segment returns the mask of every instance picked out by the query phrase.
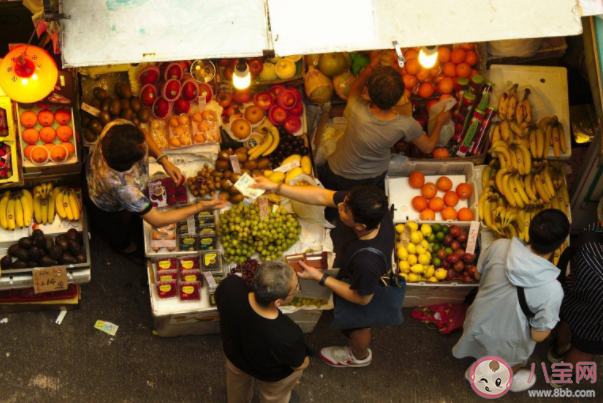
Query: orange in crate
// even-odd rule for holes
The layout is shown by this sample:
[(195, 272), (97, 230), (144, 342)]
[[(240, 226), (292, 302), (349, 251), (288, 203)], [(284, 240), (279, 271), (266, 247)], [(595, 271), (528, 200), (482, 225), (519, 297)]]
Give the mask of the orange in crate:
[(27, 128), (33, 128), (37, 123), (37, 115), (32, 111), (26, 111), (21, 114), (20, 119), (22, 125)]
[(438, 59), (440, 63), (445, 63), (450, 61), (450, 53), (451, 53), (450, 49), (444, 46), (440, 46), (438, 49)]
[(457, 194), (461, 200), (465, 200), (469, 198), (472, 194), (472, 190), (470, 186), (466, 183), (462, 183), (457, 186), (456, 191)]
[(59, 146), (55, 146), (50, 152), (50, 156), (52, 160), (57, 162), (61, 162), (67, 159), (68, 155), (67, 150), (64, 148)]
[(444, 208), (441, 213), (443, 220), (447, 221), (448, 220), (456, 220), (457, 216), (458, 215), (456, 210), (452, 207), (448, 206), (449, 207)]
[(409, 177), (409, 182), (410, 186), (416, 189), (422, 188), (425, 182), (425, 178), (423, 174), (423, 173), (416, 171), (418, 172), (413, 172)]
[(447, 206), (451, 206), (452, 207), (457, 205), (459, 201), (459, 197), (456, 192), (452, 191), (448, 191), (444, 196), (444, 200)]
[(51, 143), (46, 143), (42, 146), (44, 147), (50, 152), (55, 146), (55, 144)]
[(39, 134), (42, 141), (49, 143), (53, 141), (56, 137), (56, 130), (49, 126), (48, 127), (44, 127), (40, 130)]
[(30, 128), (23, 131), (22, 136), (24, 141), (29, 144), (34, 144), (38, 141), (39, 137), (39, 133), (36, 129)]
[[(444, 147), (436, 147), (433, 151), (432, 153), (434, 158), (437, 159), (448, 158), (449, 156), (450, 155), (448, 150)], [(442, 97), (440, 99), (441, 101), (444, 96), (443, 94)]]
[(39, 123), (44, 126), (50, 126), (53, 124), (54, 120), (54, 115), (50, 110), (46, 109), (45, 109), (38, 113), (38, 117), (37, 118)]
[(471, 221), (474, 219), (474, 215), (469, 208), (461, 208), (458, 212), (458, 220), (461, 221)]
[(471, 74), (471, 66), (468, 64), (463, 62), (463, 63), (458, 64), (456, 67), (456, 75), (462, 78), (466, 78), (470, 76)]
[(477, 62), (477, 54), (473, 51), (468, 51), (466, 54), (465, 63), (469, 64), (470, 66), (474, 66)]
[(43, 163), (47, 161), (49, 154), (47, 149), (43, 147), (37, 147), (31, 151), (31, 160), (36, 163)]
[(465, 59), (466, 58), (466, 54), (465, 50), (459, 48), (451, 52), (451, 53), (450, 57), (452, 62), (456, 64), (462, 63)]
[(446, 76), (451, 77), (455, 77), (456, 75), (456, 66), (455, 64), (451, 62), (448, 62), (444, 64), (443, 68), (443, 72)]
[(72, 143), (66, 141), (59, 144), (66, 148), (67, 151), (70, 158), (75, 152), (75, 148)]
[(423, 197), (421, 196), (417, 196), (412, 199), (412, 205), (415, 210), (421, 212), (427, 208), (428, 204), (427, 200)]
[(62, 125), (65, 125), (71, 121), (71, 114), (67, 109), (63, 108), (62, 108), (60, 109), (59, 109), (55, 112), (54, 117), (57, 122)]
[(61, 125), (63, 126), (59, 126), (56, 130), (56, 134), (59, 139), (64, 142), (68, 141), (72, 138), (73, 134), (73, 131), (71, 127), (66, 125)]
[(436, 185), (439, 191), (447, 192), (451, 190), (453, 185), (451, 180), (447, 177), (446, 176), (442, 176), (437, 180)]
[(31, 160), (31, 150), (36, 146), (34, 145), (27, 145), (24, 150), (24, 154), (27, 159)]
[(421, 189), (421, 193), (425, 198), (430, 199), (436, 196), (437, 192), (437, 188), (435, 184), (430, 182), (424, 185)]
[(419, 96), (423, 98), (428, 98), (432, 96), (435, 91), (435, 86), (431, 83), (429, 83), (425, 82), (427, 83), (422, 83), (419, 88)]
[(415, 75), (419, 73), (421, 69), (421, 66), (418, 60), (419, 59), (410, 59), (405, 63), (405, 67), (408, 74), (410, 74)]
[(430, 210), (438, 212), (444, 209), (445, 205), (444, 201), (442, 198), (438, 197), (434, 197), (429, 201), (428, 206)]
[(431, 221), (435, 220), (435, 212), (429, 209), (424, 209), (420, 214), (420, 219), (424, 221)]

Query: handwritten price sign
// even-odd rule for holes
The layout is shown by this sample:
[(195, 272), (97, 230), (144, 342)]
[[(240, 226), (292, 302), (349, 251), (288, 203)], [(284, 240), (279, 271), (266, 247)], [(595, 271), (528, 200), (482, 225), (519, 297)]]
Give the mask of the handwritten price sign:
[(37, 268), (33, 269), (33, 275), (34, 291), (36, 294), (64, 290), (68, 289), (68, 280), (66, 266), (56, 266), (58, 267), (42, 268)]

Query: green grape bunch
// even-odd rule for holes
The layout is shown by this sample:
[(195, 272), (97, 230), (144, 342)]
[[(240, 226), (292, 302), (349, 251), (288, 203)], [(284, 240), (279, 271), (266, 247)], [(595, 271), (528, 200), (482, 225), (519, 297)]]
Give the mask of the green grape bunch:
[(257, 252), (262, 260), (276, 260), (297, 242), (301, 233), (301, 227), (295, 215), (289, 213), (281, 207), (268, 218), (260, 220), (259, 207), (255, 205), (246, 206), (241, 203), (235, 205), (230, 209), (219, 215), (219, 224), (218, 235), (225, 252), (224, 253), (227, 262), (234, 262), (240, 265)]

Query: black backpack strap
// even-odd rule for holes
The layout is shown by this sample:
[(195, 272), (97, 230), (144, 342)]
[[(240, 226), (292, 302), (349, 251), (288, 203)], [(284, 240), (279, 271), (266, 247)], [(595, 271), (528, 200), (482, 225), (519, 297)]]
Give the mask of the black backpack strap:
[(525, 294), (525, 290), (523, 287), (517, 286), (516, 286), (519, 303), (522, 310), (522, 311), (527, 318), (528, 320), (534, 317), (535, 315), (529, 308), (527, 303)]

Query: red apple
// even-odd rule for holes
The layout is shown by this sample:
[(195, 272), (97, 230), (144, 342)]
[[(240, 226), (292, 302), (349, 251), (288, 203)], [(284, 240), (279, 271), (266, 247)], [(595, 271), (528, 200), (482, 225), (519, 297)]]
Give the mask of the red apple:
[(287, 90), (292, 91), (295, 95), (299, 103), (303, 101), (303, 96), (299, 89), (296, 87), (292, 86), (288, 86), (287, 89)]
[(462, 258), (465, 263), (470, 264), (468, 263), (473, 263), (475, 260), (475, 254), (465, 253)]
[(461, 261), (457, 261), (455, 264), (454, 262), (453, 269), (456, 271), (460, 273), (460, 272), (464, 271), (464, 263)]
[(189, 112), (191, 105), (191, 103), (187, 100), (181, 98), (177, 100), (174, 104), (174, 109), (176, 114), (185, 114)]
[(457, 240), (461, 243), (467, 242), (468, 236), (467, 232), (463, 231), (462, 231), (457, 238)]
[(459, 260), (463, 258), (462, 257), (465, 253), (466, 252), (462, 249), (458, 248), (459, 249), (454, 250), (454, 254), (458, 255), (459, 256)]
[(287, 132), (292, 133), (292, 134), (297, 132), (300, 130), (302, 123), (299, 117), (297, 116), (288, 116), (284, 122), (283, 126)]
[(284, 123), (287, 118), (287, 114), (286, 110), (281, 107), (277, 105), (273, 105), (275, 106), (272, 106), (268, 113), (268, 117), (271, 123), (275, 125), (280, 125)]
[(183, 85), (182, 92), (182, 96), (185, 100), (192, 101), (196, 99), (197, 98), (198, 90), (198, 86), (192, 81), (188, 81)]
[(441, 267), (442, 267), (448, 270), (449, 269), (452, 267), (449, 262), (445, 259), (444, 259), (442, 260), (441, 261)]
[(460, 242), (456, 241), (458, 240), (453, 240), (450, 245), (450, 247), (454, 250), (459, 249), (460, 247)]
[(449, 234), (446, 234), (444, 238), (442, 243), (446, 246), (450, 246), (454, 240), (453, 236)]
[(224, 76), (227, 81), (231, 81), (231, 83), (233, 79), (234, 67), (229, 65), (229, 66), (225, 68), (224, 72)]
[(297, 99), (294, 93), (291, 91), (285, 89), (285, 90), (280, 91), (277, 96), (277, 101), (279, 105), (283, 108), (288, 110), (294, 107), (297, 103)]
[(445, 249), (439, 249), (436, 253), (436, 255), (439, 259), (444, 260), (445, 260), (448, 254)]
[(254, 79), (260, 74), (263, 69), (263, 64), (261, 60), (257, 59), (251, 59), (248, 63), (249, 68), (250, 70), (251, 78)]
[(242, 90), (236, 90), (234, 95), (234, 99), (236, 103), (243, 104), (249, 102), (251, 99), (251, 93), (250, 89), (246, 89)]
[(453, 237), (457, 238), (460, 234), (462, 232), (461, 228), (456, 225), (452, 225), (450, 228), (449, 232)]
[(151, 107), (157, 98), (157, 90), (154, 85), (148, 84), (144, 86), (143, 85), (140, 96), (140, 101), (144, 106)]
[(176, 62), (179, 64), (183, 71), (188, 71), (188, 68), (189, 70), (191, 64), (190, 61), (184, 60), (182, 61)]
[(255, 95), (253, 100), (254, 104), (258, 106), (264, 110), (269, 110), (272, 105), (274, 100), (272, 96), (267, 92), (260, 92)]
[(458, 273), (453, 269), (448, 269), (448, 272), (446, 280), (450, 281), (458, 277)]
[(198, 92), (199, 96), (201, 96), (205, 93), (206, 103), (209, 103), (213, 98), (213, 91), (210, 85), (206, 83), (199, 83), (198, 86)]
[(288, 111), (290, 115), (299, 116), (303, 113), (303, 103), (300, 101), (298, 101), (295, 106)]
[(474, 276), (477, 271), (477, 269), (475, 265), (469, 264), (467, 266), (466, 264), (466, 269), (469, 275)]
[(218, 104), (224, 108), (228, 108), (231, 104), (232, 103), (233, 95), (225, 92), (220, 92), (217, 96), (217, 100)]
[(222, 59), (218, 61), (218, 65), (221, 66), (226, 67), (230, 65), (230, 59)]
[(449, 255), (448, 254), (447, 258), (446, 258), (449, 263), (454, 264), (458, 262), (460, 258), (460, 256), (455, 253), (453, 253)]
[(269, 93), (274, 97), (272, 98), (277, 99), (278, 94), (282, 91), (286, 89), (287, 88), (283, 85), (277, 84), (278, 85), (274, 85), (269, 89)]

